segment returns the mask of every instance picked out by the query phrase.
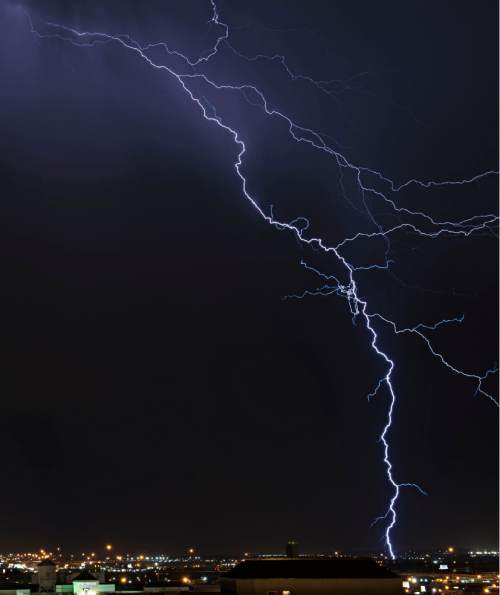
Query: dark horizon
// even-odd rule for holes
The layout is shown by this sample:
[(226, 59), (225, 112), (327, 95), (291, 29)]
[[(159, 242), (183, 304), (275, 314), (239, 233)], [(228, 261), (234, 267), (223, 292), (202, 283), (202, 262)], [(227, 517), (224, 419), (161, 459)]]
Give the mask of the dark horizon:
[[(370, 347), (371, 335), (362, 317), (353, 320), (345, 294), (285, 299), (330, 283), (300, 263), (348, 282), (339, 261), (267, 222), (243, 195), (234, 167), (237, 152), (232, 137), (202, 118), (175, 81), (114, 42), (85, 47), (31, 32), (27, 11), (38, 31), (53, 33), (47, 21), (82, 30), (129, 34), (142, 43), (162, 40), (194, 59), (213, 44), (220, 28), (211, 21), (210, 2), (152, 1), (142, 5), (127, 1), (0, 0), (0, 150), (2, 302), (0, 360), (2, 482), (0, 551), (66, 545), (77, 552), (108, 541), (126, 550), (170, 551), (193, 544), (205, 551), (279, 550), (292, 535), (308, 550), (383, 551), (387, 517), (371, 528), (372, 521), (385, 513), (392, 494), (380, 440), (391, 398), (386, 385), (367, 401), (388, 368)], [(247, 56), (284, 54), (295, 72), (329, 82), (329, 95), (306, 80), (290, 80), (278, 59), (246, 61), (226, 48), (201, 70), (218, 81), (245, 82), (264, 87), (270, 103), (317, 131), (352, 162), (382, 172), (398, 185), (408, 180), (465, 180), (498, 169), (498, 7), (492, 2), (473, 9), (466, 1), (441, 0), (428, 7), (418, 1), (373, 3), (284, 1), (221, 2), (217, 10), (231, 28), (234, 47)], [(436, 359), (416, 334), (397, 334), (374, 318), (382, 349), (396, 362), (391, 378), (397, 398), (388, 439), (396, 481), (420, 485), (427, 495), (403, 486), (392, 536), (396, 552), (433, 546), (480, 549), (498, 544), (498, 421), (496, 405), (478, 391), (477, 380), (455, 374)], [(498, 365), (498, 231), (493, 223), (467, 237), (446, 234), (431, 239), (406, 228), (391, 235), (390, 252), (384, 240), (354, 242), (345, 254), (358, 268), (388, 262), (390, 268), (355, 272), (361, 298), (402, 328), (454, 319), (432, 331), (433, 346), (458, 368), (480, 376)], [(361, 192), (351, 171), (340, 170), (330, 157), (290, 140), (285, 124), (256, 107), (258, 95), (221, 94), (192, 82), (207, 108), (239, 129), (247, 145), (243, 174), (264, 212), (301, 226), (308, 217), (311, 232), (331, 243), (377, 229), (367, 209), (384, 229), (410, 222), (430, 232), (436, 227)], [(391, 196), (403, 209), (430, 212), (437, 221), (462, 221), (480, 214), (498, 213), (498, 176), (488, 175), (469, 184), (421, 188), (417, 184)], [(160, 48), (151, 55), (178, 69), (181, 61)], [(497, 399), (497, 374), (491, 373), (480, 386)], [(371, 181), (388, 194), (389, 183), (375, 177)]]
[[(129, 557), (142, 556), (146, 557), (167, 556), (183, 559), (224, 559), (245, 559), (273, 557), (286, 557), (286, 541), (279, 547), (274, 549), (265, 547), (254, 550), (248, 549), (220, 550), (197, 548), (193, 543), (170, 549), (152, 549), (147, 547), (121, 548), (119, 544), (113, 546), (112, 552), (106, 551), (104, 544), (82, 544), (81, 550), (66, 550), (62, 544), (51, 546), (27, 548), (23, 550), (8, 550), (12, 554), (30, 554), (34, 556), (39, 555), (40, 559), (61, 560), (65, 562), (71, 559), (79, 560), (81, 556), (87, 557), (91, 554), (95, 556), (89, 562), (102, 561), (108, 559), (112, 562), (116, 562), (116, 556)], [(453, 547), (453, 553), (448, 552), (449, 545), (415, 549), (399, 550), (397, 559), (401, 561), (411, 555), (419, 556), (433, 553), (458, 558), (472, 554), (476, 557), (490, 558), (497, 557), (499, 552), (498, 544), (488, 547)], [(384, 556), (388, 563), (390, 560), (382, 550), (354, 549), (350, 550), (328, 549), (323, 550), (305, 546), (299, 540), (298, 545), (298, 557), (332, 556), (349, 557), (377, 557)], [(192, 547), (195, 552), (188, 552)]]

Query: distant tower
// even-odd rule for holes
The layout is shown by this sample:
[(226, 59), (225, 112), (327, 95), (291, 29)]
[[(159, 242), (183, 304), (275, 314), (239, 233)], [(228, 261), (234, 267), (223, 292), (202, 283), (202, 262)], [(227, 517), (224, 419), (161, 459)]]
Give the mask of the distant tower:
[(39, 590), (42, 592), (48, 592), (55, 591), (56, 581), (56, 566), (52, 561), (48, 559), (43, 559), (38, 565), (38, 578)]
[(286, 545), (286, 557), (291, 558), (295, 558), (299, 557), (299, 544), (297, 541), (293, 539), (289, 539)]

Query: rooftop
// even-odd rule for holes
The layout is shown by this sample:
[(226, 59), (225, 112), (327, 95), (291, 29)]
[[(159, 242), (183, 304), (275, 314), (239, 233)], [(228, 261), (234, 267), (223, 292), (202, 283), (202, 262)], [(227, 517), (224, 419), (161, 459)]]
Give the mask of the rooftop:
[(228, 578), (245, 579), (292, 578), (338, 578), (364, 578), (368, 579), (377, 578), (397, 578), (396, 574), (379, 565), (371, 559), (337, 559), (319, 558), (315, 559), (305, 558), (281, 558), (277, 559), (259, 559), (243, 561), (223, 576)]
[(83, 570), (82, 572), (78, 574), (74, 579), (73, 577), (73, 582), (76, 581), (94, 581), (98, 580), (96, 577), (87, 570)]
[(38, 565), (38, 567), (49, 566), (55, 566), (54, 562), (53, 562), (49, 559), (43, 559)]

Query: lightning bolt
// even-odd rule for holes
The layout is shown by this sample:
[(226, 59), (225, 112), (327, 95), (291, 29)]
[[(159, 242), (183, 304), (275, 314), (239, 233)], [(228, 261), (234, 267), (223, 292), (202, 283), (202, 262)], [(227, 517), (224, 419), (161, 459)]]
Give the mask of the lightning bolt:
[[(247, 63), (276, 62), (293, 82), (312, 85), (321, 92), (334, 97), (352, 82), (327, 78), (320, 80), (294, 71), (283, 54), (249, 56), (240, 51), (230, 41), (231, 27), (222, 20), (215, 0), (210, 0), (210, 24), (220, 32), (211, 48), (195, 59), (191, 59), (183, 52), (162, 41), (142, 45), (127, 34), (112, 34), (95, 31), (80, 31), (60, 23), (43, 22), (40, 30), (34, 26), (32, 17), (26, 13), (31, 32), (40, 39), (56, 39), (85, 49), (113, 44), (134, 55), (154, 70), (163, 72), (177, 82), (189, 101), (197, 108), (202, 118), (216, 126), (231, 138), (236, 150), (233, 167), (240, 184), (242, 195), (268, 224), (279, 230), (290, 232), (302, 243), (331, 256), (342, 268), (344, 279), (324, 273), (301, 261), (306, 270), (322, 278), (322, 286), (289, 296), (284, 299), (303, 299), (309, 296), (337, 296), (346, 300), (353, 322), (360, 320), (370, 335), (369, 347), (385, 366), (385, 372), (367, 398), (372, 400), (384, 387), (389, 397), (385, 423), (380, 434), (385, 470), (391, 493), (385, 513), (373, 522), (386, 521), (384, 535), (387, 552), (393, 560), (396, 556), (391, 534), (397, 522), (397, 502), (402, 489), (409, 487), (426, 494), (417, 484), (397, 481), (390, 455), (389, 435), (392, 428), (397, 397), (393, 382), (396, 362), (381, 345), (377, 323), (390, 330), (394, 335), (411, 334), (423, 341), (431, 355), (436, 358), (451, 372), (474, 382), (476, 387), (475, 393), (482, 395), (498, 406), (498, 402), (483, 386), (484, 380), (499, 370), (495, 366), (482, 373), (461, 370), (436, 349), (427, 335), (443, 325), (463, 322), (462, 315), (430, 324), (421, 323), (413, 327), (400, 327), (383, 313), (370, 311), (368, 299), (359, 288), (356, 277), (358, 271), (382, 269), (388, 271), (394, 261), (390, 258), (391, 236), (396, 233), (410, 233), (432, 240), (445, 236), (460, 236), (465, 238), (485, 232), (493, 233), (499, 218), (495, 213), (481, 214), (461, 220), (437, 220), (427, 213), (400, 206), (396, 197), (412, 186), (424, 190), (436, 187), (464, 186), (498, 174), (498, 171), (488, 171), (460, 180), (423, 180), (411, 179), (398, 184), (380, 172), (352, 162), (337, 148), (341, 145), (329, 136), (294, 120), (283, 111), (271, 105), (263, 91), (254, 84), (231, 84), (208, 75), (201, 70), (225, 50)], [(243, 169), (247, 147), (241, 133), (218, 113), (216, 104), (195, 90), (195, 83), (201, 83), (218, 94), (239, 94), (249, 105), (283, 124), (291, 140), (305, 145), (330, 157), (338, 169), (343, 197), (351, 206), (365, 215), (376, 228), (371, 232), (359, 232), (330, 245), (322, 237), (309, 234), (310, 222), (304, 216), (288, 221), (276, 218), (271, 207), (268, 213), (249, 189)], [(386, 246), (384, 262), (356, 265), (345, 254), (345, 248), (361, 239), (370, 240), (382, 237)], [(398, 217), (408, 218), (387, 228), (377, 220), (371, 204), (377, 201), (384, 204)], [(352, 175), (362, 199), (362, 208), (353, 204), (343, 186), (345, 173)], [(164, 63), (156, 57), (159, 50), (168, 63)]]

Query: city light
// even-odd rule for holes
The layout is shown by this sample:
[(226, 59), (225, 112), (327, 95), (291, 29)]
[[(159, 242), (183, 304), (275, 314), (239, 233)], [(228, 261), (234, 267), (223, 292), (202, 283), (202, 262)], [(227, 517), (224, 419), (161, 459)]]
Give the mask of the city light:
[[(69, 577), (76, 576), (83, 570), (88, 575), (84, 578), (92, 584), (80, 582), (74, 592), (77, 595), (92, 595), (115, 590), (125, 595), (134, 593), (147, 595), (148, 584), (173, 582), (172, 588), (176, 582), (186, 589), (203, 590), (208, 584), (216, 586), (225, 573), (241, 563), (248, 564), (250, 560), (284, 558), (280, 553), (246, 552), (247, 557), (203, 557), (190, 552), (196, 548), (187, 548), (177, 555), (161, 554), (151, 555), (127, 553), (99, 558), (97, 552), (93, 558), (91, 553), (67, 554), (65, 559), (59, 560), (58, 570)], [(411, 595), (455, 593), (479, 593), (498, 594), (498, 552), (478, 557), (466, 552), (454, 554), (453, 571), (440, 571), (436, 563), (450, 555), (447, 548), (426, 552), (408, 552), (389, 568), (398, 574), (400, 592)], [(3, 576), (11, 570), (25, 575), (24, 584), (29, 585), (40, 561), (46, 559), (37, 552), (24, 554), (0, 554), (0, 567), (3, 562)], [(327, 554), (311, 557), (327, 558), (333, 561), (357, 557), (349, 553), (333, 550)], [(374, 552), (370, 555), (378, 566), (385, 567), (387, 557), (379, 552)], [(285, 585), (276, 592), (281, 595), (289, 588), (291, 595), (296, 589)], [(106, 573), (107, 588), (102, 590), (103, 579), (99, 580), (99, 573)], [(54, 555), (50, 551), (45, 551), (49, 559)], [(405, 572), (404, 568), (413, 567), (412, 572)], [(420, 566), (418, 570), (414, 567), (417, 560)], [(66, 591), (60, 591), (60, 595), (64, 595)]]

